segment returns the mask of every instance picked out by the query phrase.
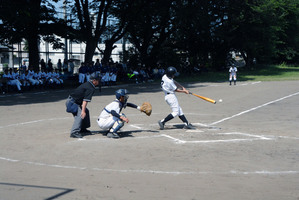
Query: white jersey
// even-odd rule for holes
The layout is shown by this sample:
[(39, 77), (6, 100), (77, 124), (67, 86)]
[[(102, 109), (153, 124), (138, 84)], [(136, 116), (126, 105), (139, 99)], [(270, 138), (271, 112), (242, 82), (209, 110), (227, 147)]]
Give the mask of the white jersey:
[(106, 119), (110, 117), (111, 117), (111, 112), (112, 110), (117, 111), (115, 112), (119, 114), (122, 108), (121, 105), (122, 104), (118, 101), (120, 100), (116, 100), (112, 102), (105, 107), (101, 113), (99, 117), (100, 118)]
[(115, 123), (119, 124), (119, 122), (116, 122), (120, 120), (118, 117), (112, 115), (111, 112), (113, 109), (116, 113), (120, 114), (121, 111), (123, 107), (120, 101), (116, 99), (116, 100), (107, 105), (103, 110), (98, 118), (97, 122), (100, 128), (105, 130), (109, 130)]
[(170, 94), (174, 94), (176, 89), (177, 89), (177, 86), (175, 84), (173, 79), (171, 79), (165, 74), (162, 78), (161, 83), (161, 87), (165, 94), (165, 95)]
[(26, 80), (26, 77), (24, 73), (22, 74), (21, 74), (19, 79), (22, 80)]
[(15, 79), (19, 79), (19, 73), (12, 72), (12, 78)]
[(13, 79), (13, 76), (8, 72), (7, 74), (3, 74), (3, 78), (6, 78)]
[(233, 75), (235, 75), (237, 71), (237, 68), (235, 67), (230, 67), (229, 72)]
[(34, 73), (36, 73), (32, 70), (28, 70), (27, 78), (28, 77), (29, 78), (33, 78), (34, 77)]
[(177, 87), (173, 79), (171, 79), (165, 75), (162, 78), (161, 83), (161, 87), (165, 94), (165, 100), (170, 107), (171, 107), (172, 111), (172, 113), (173, 117), (180, 116), (184, 114), (182, 109), (179, 105), (179, 103), (175, 94), (175, 89), (176, 91)]

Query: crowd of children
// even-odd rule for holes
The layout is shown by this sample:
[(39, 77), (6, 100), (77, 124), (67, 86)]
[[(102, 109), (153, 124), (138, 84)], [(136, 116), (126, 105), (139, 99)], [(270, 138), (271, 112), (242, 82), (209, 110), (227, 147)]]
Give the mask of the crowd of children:
[(7, 92), (10, 88), (20, 92), (34, 88), (58, 88), (63, 85), (65, 79), (68, 79), (71, 75), (74, 80), (78, 80), (78, 84), (84, 83), (90, 80), (90, 75), (95, 72), (99, 73), (101, 77), (101, 86), (107, 86), (116, 85), (116, 81), (123, 82), (142, 83), (161, 78), (164, 73), (164, 69), (159, 64), (153, 68), (147, 68), (144, 66), (138, 66), (134, 67), (116, 62), (110, 62), (104, 63), (97, 59), (96, 62), (92, 62), (86, 63), (82, 62), (78, 69), (78, 74), (74, 73), (74, 67), (72, 67), (73, 62), (69, 61), (64, 61), (63, 64), (59, 58), (56, 68), (53, 65), (50, 58), (46, 64), (42, 58), (40, 64), (39, 71), (35, 71), (30, 67), (26, 66), (25, 62), (18, 68), (6, 68), (0, 80), (0, 91)]
[(31, 66), (28, 70), (24, 62), (23, 64), (19, 69), (15, 68), (7, 68), (4, 70), (4, 74), (2, 75), (0, 84), (2, 92), (3, 93), (7, 92), (9, 87), (16, 87), (17, 91), (21, 93), (25, 90), (30, 90), (36, 88), (52, 88), (64, 86), (63, 85), (64, 82), (58, 69), (52, 69), (46, 72), (44, 68), (37, 72), (35, 72)]
[(100, 73), (101, 77), (101, 85), (104, 86), (115, 85), (117, 80), (117, 76), (121, 70), (121, 68), (119, 68), (118, 63), (108, 64), (110, 63), (105, 64), (101, 64), (99, 61), (99, 59), (98, 58), (94, 64), (94, 62), (86, 63), (82, 62), (80, 67), (79, 68), (78, 80), (80, 84), (85, 83), (83, 82), (89, 81), (90, 77), (91, 74), (95, 72)]

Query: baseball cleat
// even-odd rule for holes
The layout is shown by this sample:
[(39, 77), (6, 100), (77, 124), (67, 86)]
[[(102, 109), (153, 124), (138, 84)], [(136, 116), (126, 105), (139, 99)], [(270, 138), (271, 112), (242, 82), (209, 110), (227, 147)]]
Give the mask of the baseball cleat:
[(164, 128), (164, 123), (160, 121), (158, 121), (159, 127), (160, 125), (160, 130), (163, 130)]
[(70, 137), (75, 138), (83, 138), (83, 136), (79, 133), (72, 133), (70, 136)]
[(117, 133), (109, 132), (107, 135), (108, 138), (115, 138), (115, 139), (119, 138), (119, 135)]
[(190, 122), (188, 125), (184, 125), (183, 129), (196, 129)]

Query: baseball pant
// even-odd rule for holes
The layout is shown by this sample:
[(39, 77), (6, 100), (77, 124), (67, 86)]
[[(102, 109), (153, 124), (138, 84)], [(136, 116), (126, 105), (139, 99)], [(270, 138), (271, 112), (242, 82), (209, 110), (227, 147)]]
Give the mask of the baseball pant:
[(100, 128), (104, 130), (109, 130), (117, 120), (120, 120), (116, 117), (111, 115), (109, 118), (98, 118), (97, 122)]
[(182, 108), (179, 105), (179, 103), (175, 94), (169, 94), (165, 95), (165, 100), (170, 107), (171, 107), (172, 111), (172, 113), (170, 113), (174, 116), (172, 117), (180, 116), (184, 115)]
[(74, 116), (74, 122), (71, 130), (71, 134), (80, 132), (81, 129), (86, 129), (90, 127), (90, 120), (89, 111), (86, 107), (86, 115), (84, 119), (81, 118), (81, 114), (82, 110), (80, 105), (77, 112)]

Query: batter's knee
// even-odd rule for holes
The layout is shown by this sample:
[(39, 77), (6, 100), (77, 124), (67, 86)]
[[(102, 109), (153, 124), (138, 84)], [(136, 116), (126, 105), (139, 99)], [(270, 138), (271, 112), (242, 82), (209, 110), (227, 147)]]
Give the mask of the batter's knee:
[(177, 111), (175, 111), (171, 113), (174, 118), (178, 116), (179, 114), (179, 112)]

